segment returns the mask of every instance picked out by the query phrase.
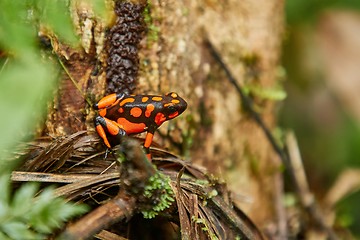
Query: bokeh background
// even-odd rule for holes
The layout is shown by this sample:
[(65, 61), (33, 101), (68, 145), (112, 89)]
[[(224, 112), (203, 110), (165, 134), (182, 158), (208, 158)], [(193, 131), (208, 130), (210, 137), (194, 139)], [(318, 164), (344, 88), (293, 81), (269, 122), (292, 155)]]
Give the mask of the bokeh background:
[(327, 201), (331, 193), (338, 192), (341, 196), (336, 202), (335, 207), (337, 214), (335, 221), (337, 226), (350, 229), (356, 237), (360, 237), (360, 125), (360, 0), (344, 0), (340, 1), (332, 0), (288, 0), (286, 4), (286, 15), (287, 19), (283, 52), (283, 66), (287, 73), (286, 90), (288, 95), (281, 109), (280, 120), (280, 125), (286, 129), (293, 129), (297, 137), (312, 191), (321, 202)]
[[(339, 229), (348, 229), (360, 239), (360, 95), (360, 0), (286, 0), (286, 25), (284, 35), (283, 60), (282, 64), (287, 80), (285, 84), (287, 96), (281, 108), (279, 125), (285, 129), (292, 129), (296, 133), (311, 188), (322, 207), (329, 205), (329, 201), (335, 204), (334, 220)], [(44, 2), (34, 1), (39, 5), (30, 12), (25, 1), (0, 0), (0, 21), (0, 47), (9, 51), (0, 51), (0, 74), (3, 78), (0, 82), (0, 103), (11, 103), (9, 104), (0, 104), (0, 112), (4, 114), (0, 121), (0, 149), (10, 149), (17, 144), (17, 138), (30, 138), (22, 135), (37, 125), (39, 117), (44, 114), (41, 110), (49, 97), (56, 82), (52, 69), (38, 55), (38, 37), (29, 26), (35, 26), (40, 21), (48, 24), (68, 42), (75, 42), (71, 27), (71, 20), (63, 14), (68, 7), (61, 1)], [(0, 172), (11, 169), (8, 162), (2, 161), (0, 165)], [(0, 159), (6, 159), (8, 152), (0, 151)], [(14, 60), (7, 60), (6, 54), (18, 57)], [(37, 8), (42, 10), (44, 6), (47, 10), (42, 14), (36, 12)], [(50, 62), (55, 66), (57, 61)]]

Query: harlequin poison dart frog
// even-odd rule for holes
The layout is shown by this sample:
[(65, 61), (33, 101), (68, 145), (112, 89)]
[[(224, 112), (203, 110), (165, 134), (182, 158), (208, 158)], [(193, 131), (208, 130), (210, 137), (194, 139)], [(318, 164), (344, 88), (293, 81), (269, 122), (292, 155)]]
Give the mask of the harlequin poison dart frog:
[(122, 137), (126, 135), (139, 134), (137, 133), (147, 132), (145, 139), (144, 146), (147, 156), (151, 160), (149, 148), (151, 144), (155, 130), (159, 127), (166, 121), (174, 118), (181, 114), (187, 107), (186, 101), (180, 97), (174, 91), (165, 95), (141, 95), (111, 94), (101, 99), (98, 103), (94, 105), (94, 108), (99, 110), (98, 115), (94, 120), (97, 133), (102, 139), (105, 145), (109, 148), (120, 143)]

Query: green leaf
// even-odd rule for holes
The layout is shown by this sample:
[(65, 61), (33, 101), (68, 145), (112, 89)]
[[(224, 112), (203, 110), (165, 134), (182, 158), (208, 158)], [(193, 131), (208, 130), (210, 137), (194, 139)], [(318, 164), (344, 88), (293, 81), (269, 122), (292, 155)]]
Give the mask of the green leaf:
[(21, 188), (16, 191), (13, 199), (11, 203), (12, 213), (15, 216), (19, 216), (21, 217), (29, 211), (32, 207), (34, 202), (33, 198), (37, 191), (38, 187), (38, 185), (34, 183), (29, 183), (21, 186)]
[(48, 25), (60, 38), (69, 43), (75, 45), (78, 41), (77, 37), (76, 37), (69, 11), (67, 5), (67, 1), (63, 0), (43, 0), (37, 2), (39, 8), (43, 10), (40, 16), (41, 22)]
[(108, 16), (106, 5), (104, 0), (90, 0), (91, 3), (93, 7), (93, 11), (96, 12), (94, 13), (103, 19), (106, 19)]
[(1, 191), (0, 198), (0, 217), (2, 214), (2, 209), (6, 206), (8, 205), (10, 196), (10, 185), (9, 183), (10, 179), (9, 175), (5, 174), (0, 176), (0, 187)]
[(33, 2), (36, 0), (25, 0), (21, 1), (5, 0), (0, 0), (0, 7), (1, 11), (0, 18), (0, 46), (11, 55), (6, 66), (1, 66), (0, 77), (0, 111), (7, 116), (0, 119), (0, 160), (0, 173), (8, 171), (16, 164), (13, 162), (5, 162), (9, 157), (11, 152), (14, 152), (14, 146), (20, 141), (29, 135), (43, 112), (46, 100), (45, 96), (50, 93), (52, 83), (54, 82), (54, 69), (49, 61), (45, 62), (38, 56), (37, 41), (37, 31), (36, 24), (38, 11)]
[(0, 149), (11, 149), (16, 142), (25, 137), (24, 133), (31, 133), (30, 130), (34, 128), (35, 124), (45, 112), (46, 108), (46, 102), (52, 88), (55, 79), (54, 76), (54, 68), (49, 64), (45, 65), (35, 54), (31, 54), (23, 56), (24, 60), (18, 61), (12, 61), (3, 71), (0, 75), (0, 112), (6, 113), (7, 117), (0, 118), (0, 132), (2, 133), (0, 136)]
[[(84, 205), (75, 205), (71, 203), (67, 203), (63, 198), (54, 198), (53, 192), (53, 188), (46, 188), (40, 193), (38, 197), (34, 197), (37, 190), (37, 185), (32, 183), (27, 183), (22, 186), (16, 191), (12, 200), (10, 200), (10, 205), (6, 200), (4, 206), (5, 210), (3, 216), (0, 215), (0, 240), (2, 235), (8, 236), (12, 239), (40, 239), (43, 235), (52, 233), (54, 229), (62, 226), (66, 220), (77, 215), (84, 213), (89, 209)], [(0, 184), (5, 181), (3, 176), (0, 180)], [(10, 197), (6, 197), (7, 200)]]
[(32, 232), (26, 224), (22, 222), (18, 222), (12, 221), (14, 222), (9, 222), (1, 224), (1, 230), (12, 239), (16, 240), (33, 239), (39, 239), (40, 237), (41, 236), (37, 234), (33, 232)]
[(29, 19), (30, 14), (28, 6), (27, 1), (0, 0), (0, 5), (1, 12), (0, 17), (0, 45), (6, 49), (10, 50), (16, 56), (20, 56), (24, 51), (28, 51), (35, 48), (35, 40), (36, 32), (34, 26)]
[(9, 190), (10, 185), (9, 183), (10, 179), (9, 176), (4, 174), (5, 175), (0, 176), (0, 187), (1, 191), (0, 198), (0, 224), (2, 220), (2, 219), (7, 217), (10, 207), (9, 209), (10, 188)]
[(0, 75), (0, 112), (6, 113), (6, 117), (0, 118), (0, 173), (12, 166), (15, 163), (3, 161), (9, 157), (9, 152), (14, 152), (14, 148), (18, 143), (31, 135), (36, 124), (44, 114), (46, 107), (46, 103), (55, 80), (52, 66), (48, 64), (46, 65), (34, 54), (29, 54), (29, 56), (23, 56), (24, 60), (20, 61), (12, 61)]
[(0, 198), (0, 239), (40, 239), (45, 238), (43, 234), (52, 232), (54, 228), (62, 225), (64, 221), (88, 210), (84, 205), (73, 205), (60, 198), (54, 198), (53, 189), (46, 188), (38, 197), (34, 197), (37, 190), (36, 184), (25, 184), (19, 188), (11, 200), (9, 172), (15, 167), (16, 161), (10, 161), (11, 155), (19, 145), (18, 143), (27, 139), (32, 136), (36, 126), (44, 115), (47, 108), (47, 102), (52, 93), (53, 87), (56, 81), (58, 71), (48, 57), (40, 56), (40, 52), (37, 35), (40, 23), (49, 28), (61, 38), (70, 43), (74, 43), (76, 40), (67, 6), (68, 0), (0, 0), (0, 47), (10, 56), (4, 61), (5, 65), (0, 65), (0, 111), (3, 115), (0, 119), (0, 187), (1, 191)]
[(0, 231), (0, 239), (5, 240), (13, 240), (11, 239), (10, 238)]
[[(50, 233), (53, 228), (59, 226), (58, 222), (56, 221), (59, 210), (56, 209), (60, 206), (57, 206), (58, 200), (53, 198), (52, 189), (47, 188), (39, 195), (32, 208), (31, 208), (27, 218), (28, 218), (30, 224), (38, 231), (44, 233)], [(55, 211), (51, 211), (52, 205)]]
[(24, 0), (20, 1), (6, 0), (0, 0), (0, 47), (10, 55), (6, 60), (6, 65), (0, 66), (0, 112), (4, 113), (0, 120), (0, 187), (1, 191), (0, 198), (0, 239), (39, 239), (45, 237), (41, 234), (52, 232), (54, 228), (62, 225), (64, 221), (87, 210), (83, 205), (73, 205), (60, 198), (54, 198), (52, 189), (45, 189), (38, 197), (34, 197), (38, 187), (34, 184), (25, 184), (16, 191), (12, 200), (10, 193), (10, 179), (9, 173), (17, 162), (8, 160), (11, 156), (20, 141), (23, 141), (32, 136), (36, 125), (44, 114), (47, 108), (46, 104), (52, 92), (58, 70), (48, 58), (41, 57), (39, 53), (37, 34), (40, 22), (56, 33), (61, 38), (73, 44), (76, 40), (67, 6), (68, 0)]
[(48, 188), (39, 195), (32, 208), (28, 216), (29, 223), (39, 232), (44, 233), (50, 233), (55, 228), (61, 227), (64, 221), (68, 220), (72, 217), (83, 213), (87, 211), (87, 207), (84, 205), (74, 205), (70, 203), (66, 203), (64, 199), (60, 198), (53, 198), (53, 190)]

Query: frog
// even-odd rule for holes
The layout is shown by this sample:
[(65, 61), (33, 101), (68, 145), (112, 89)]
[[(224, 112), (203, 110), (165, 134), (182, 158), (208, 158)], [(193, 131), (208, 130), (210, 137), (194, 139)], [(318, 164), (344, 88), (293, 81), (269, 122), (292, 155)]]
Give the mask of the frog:
[(146, 132), (145, 140), (143, 146), (148, 159), (151, 160), (150, 147), (152, 143), (155, 132), (164, 122), (173, 119), (177, 117), (185, 111), (188, 103), (175, 92), (171, 92), (163, 95), (130, 95), (123, 93), (115, 93), (105, 96), (92, 107), (98, 111), (98, 115), (94, 118), (94, 122), (96, 131), (103, 142), (109, 149), (121, 143), (121, 139), (125, 136), (138, 134)]

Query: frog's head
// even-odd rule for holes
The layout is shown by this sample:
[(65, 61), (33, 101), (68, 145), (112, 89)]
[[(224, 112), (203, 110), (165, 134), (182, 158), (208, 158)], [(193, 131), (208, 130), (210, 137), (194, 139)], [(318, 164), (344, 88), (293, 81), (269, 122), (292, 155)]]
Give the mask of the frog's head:
[(187, 106), (187, 104), (185, 100), (181, 98), (178, 94), (174, 92), (169, 92), (171, 93), (166, 94), (163, 100), (163, 114), (165, 115), (166, 119), (167, 121), (176, 117), (186, 110)]

